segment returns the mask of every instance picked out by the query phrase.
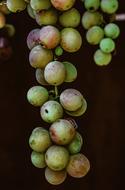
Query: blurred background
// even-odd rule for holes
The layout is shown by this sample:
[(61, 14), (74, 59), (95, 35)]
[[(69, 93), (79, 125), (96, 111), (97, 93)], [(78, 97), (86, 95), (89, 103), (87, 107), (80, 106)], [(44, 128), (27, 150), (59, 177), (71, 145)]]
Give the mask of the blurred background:
[[(57, 186), (53, 186), (47, 183), (44, 177), (44, 171), (33, 166), (30, 161), (30, 156), (31, 150), (28, 144), (28, 140), (32, 130), (38, 126), (48, 127), (48, 125), (40, 119), (39, 108), (35, 108), (28, 103), (26, 99), (27, 90), (32, 86), (37, 84), (35, 77), (35, 70), (29, 65), (28, 58), (29, 51), (26, 45), (26, 39), (29, 32), (31, 30), (38, 27), (34, 20), (29, 17), (25, 11), (17, 14), (12, 14), (7, 17), (8, 23), (12, 23), (16, 28), (16, 33), (11, 42), (13, 49), (13, 54), (10, 60), (5, 62), (0, 62), (0, 84), (1, 88), (0, 93), (0, 177), (1, 185), (5, 190), (9, 188), (15, 190), (24, 190), (28, 189), (33, 190), (41, 190), (39, 189), (54, 190), (74, 189), (85, 190), (114, 190), (123, 189), (125, 174), (125, 45), (124, 41), (125, 37), (125, 22), (119, 22), (121, 33), (120, 37), (117, 39), (116, 54), (108, 67), (97, 67), (93, 61), (93, 54), (97, 47), (90, 46), (86, 41), (85, 36), (85, 30), (81, 27), (78, 28), (82, 34), (83, 40), (83, 45), (79, 52), (72, 54), (65, 54), (62, 60), (68, 60), (75, 64), (78, 70), (78, 77), (75, 82), (68, 84), (64, 83), (61, 87), (60, 90), (70, 87), (76, 88), (82, 92), (88, 103), (88, 110), (83, 116), (76, 119), (79, 127), (78, 129), (83, 136), (84, 142), (82, 152), (87, 156), (91, 163), (91, 169), (87, 176), (81, 179), (77, 179), (69, 177), (66, 180), (62, 185)], [(125, 12), (125, 1), (120, 0), (120, 7), (118, 12)], [(79, 3), (77, 6), (82, 13), (83, 9)]]

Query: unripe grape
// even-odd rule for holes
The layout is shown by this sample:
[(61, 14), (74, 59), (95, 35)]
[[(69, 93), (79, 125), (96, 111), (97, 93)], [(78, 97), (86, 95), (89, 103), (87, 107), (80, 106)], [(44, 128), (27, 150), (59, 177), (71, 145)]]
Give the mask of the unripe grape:
[(52, 123), (56, 121), (58, 119), (62, 118), (63, 114), (63, 109), (61, 105), (56, 101), (52, 100), (47, 101), (45, 104), (44, 103), (40, 110), (40, 114), (43, 120), (48, 123)]
[(50, 147), (52, 143), (50, 137), (49, 132), (45, 129), (41, 127), (38, 127), (34, 129), (31, 134), (29, 140), (29, 144), (31, 148), (32, 149), (37, 152), (41, 152), (42, 153), (46, 151), (48, 147), (49, 148)]
[(105, 53), (109, 53), (115, 50), (115, 42), (110, 38), (103, 38), (100, 42), (100, 49)]
[(94, 26), (92, 27), (87, 31), (86, 36), (87, 42), (93, 45), (95, 45), (99, 44), (101, 40), (104, 36), (104, 31), (101, 27), (97, 26)]
[(62, 50), (61, 46), (57, 46), (55, 49), (55, 55), (57, 56), (61, 56), (63, 53), (63, 48)]
[(40, 29), (36, 28), (38, 29), (34, 29), (30, 31), (27, 37), (27, 45), (29, 49), (31, 49), (37, 45), (38, 45), (40, 40), (39, 41), (39, 37)]
[(74, 127), (68, 120), (64, 119), (60, 119), (58, 120), (51, 125), (50, 130), (49, 128), (51, 138), (53, 142), (59, 145), (64, 145), (68, 144), (72, 141), (74, 137), (76, 132)]
[(58, 61), (53, 61), (49, 63), (48, 63), (46, 67), (45, 66), (44, 75), (45, 79), (49, 84), (57, 86), (63, 83), (65, 79), (66, 75), (66, 73), (65, 66), (63, 65), (64, 64)]
[(76, 133), (73, 139), (68, 146), (69, 147), (67, 147), (70, 153), (71, 154), (75, 154), (79, 153), (83, 144), (83, 139), (80, 133), (76, 132)]
[(84, 4), (85, 8), (89, 11), (95, 11), (99, 8), (100, 4), (100, 0), (84, 0)]
[(42, 69), (38, 69), (40, 68), (36, 69), (35, 75), (36, 77), (37, 82), (42, 85), (49, 85), (46, 81), (44, 77), (44, 70)]
[(70, 155), (70, 159), (67, 167), (67, 171), (69, 175), (76, 178), (80, 178), (85, 176), (88, 172), (90, 169), (90, 163), (88, 159), (82, 154), (79, 153), (71, 156)]
[(76, 0), (51, 0), (52, 5), (57, 9), (61, 11), (65, 11), (69, 9), (74, 5), (75, 1)]
[(80, 34), (76, 29), (72, 28), (64, 28), (61, 32), (61, 40), (60, 44), (63, 49), (68, 52), (75, 52), (79, 50), (82, 44), (82, 38)]
[(63, 61), (65, 62), (61, 62), (64, 64), (66, 71), (66, 75), (65, 82), (73, 82), (77, 77), (77, 70), (75, 66), (71, 63), (67, 61)]
[(60, 24), (64, 27), (77, 27), (79, 25), (80, 21), (80, 14), (78, 10), (74, 8), (73, 8), (69, 10), (64, 12), (64, 14), (63, 12), (61, 16), (60, 14), (59, 20)]
[(110, 38), (115, 39), (119, 36), (120, 32), (120, 29), (118, 25), (114, 23), (110, 23), (106, 25), (104, 29), (104, 32), (106, 36)]
[(8, 9), (12, 12), (16, 12), (21, 11), (25, 9), (27, 4), (26, 3), (24, 0), (7, 0), (6, 3)]
[(99, 49), (94, 53), (94, 61), (98, 66), (102, 66), (107, 65), (111, 62), (112, 57), (111, 53), (105, 53)]
[(83, 102), (81, 107), (75, 111), (66, 111), (66, 112), (68, 115), (77, 117), (83, 115), (85, 112), (87, 108), (87, 103), (85, 99), (83, 97)]
[(51, 7), (51, 3), (50, 0), (30, 0), (30, 4), (33, 10), (38, 11), (50, 8)]
[(33, 48), (32, 49), (30, 52), (29, 57), (29, 61), (32, 67), (37, 68), (44, 68), (49, 62), (53, 60), (53, 52), (50, 50), (44, 48), (40, 45), (38, 45)]
[(118, 8), (118, 1), (116, 0), (101, 0), (101, 5), (100, 3), (101, 8), (104, 13), (112, 14), (116, 12)]
[(45, 170), (45, 178), (50, 184), (54, 185), (58, 185), (64, 182), (67, 176), (67, 172), (65, 170), (59, 171), (54, 171), (47, 167)]
[(10, 13), (9, 9), (7, 8), (6, 1), (4, 0), (1, 2), (0, 8), (0, 12), (1, 12), (6, 15)]
[(30, 17), (34, 19), (35, 19), (35, 15), (33, 10), (30, 4), (28, 4), (27, 7), (27, 12)]
[(40, 31), (40, 41), (46, 48), (50, 49), (54, 48), (59, 44), (60, 40), (60, 33), (59, 31), (56, 27), (49, 25), (47, 26), (42, 27), (42, 29)]
[(41, 153), (33, 151), (32, 150), (31, 157), (31, 161), (34, 166), (38, 168), (42, 168), (46, 167), (45, 158), (45, 153)]
[(6, 19), (3, 13), (0, 12), (0, 29), (4, 27), (6, 23)]
[(60, 96), (60, 103), (62, 104), (63, 108), (69, 111), (75, 111), (81, 107), (83, 103), (83, 97), (82, 95), (78, 90), (74, 89), (67, 89), (63, 91)]
[(85, 13), (83, 14), (81, 22), (83, 27), (86, 29), (88, 29), (92, 27), (92, 26), (99, 25), (103, 23), (103, 15), (101, 13), (97, 12), (93, 12), (85, 11), (87, 12), (83, 12)]
[(4, 27), (4, 30), (6, 34), (10, 37), (13, 37), (15, 34), (15, 29), (14, 25), (10, 24), (6, 24)]
[(7, 38), (3, 37), (0, 37), (0, 61), (2, 62), (3, 60), (3, 62), (8, 60), (11, 56), (13, 52), (12, 49), (12, 47), (11, 47), (9, 42)]
[(54, 145), (52, 146), (46, 151), (45, 158), (46, 163), (49, 168), (55, 171), (60, 171), (64, 169), (67, 165), (69, 160), (69, 154), (66, 148), (65, 148), (61, 146)]
[(48, 99), (49, 95), (47, 89), (41, 86), (34, 86), (28, 90), (27, 94), (27, 98), (28, 102), (34, 106), (42, 106)]

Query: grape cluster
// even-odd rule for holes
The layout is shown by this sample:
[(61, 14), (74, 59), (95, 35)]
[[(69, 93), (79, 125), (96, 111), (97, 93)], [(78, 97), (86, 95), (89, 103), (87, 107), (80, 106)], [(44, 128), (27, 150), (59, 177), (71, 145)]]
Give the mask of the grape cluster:
[(99, 66), (103, 66), (107, 65), (111, 62), (112, 58), (112, 54), (115, 50), (116, 47), (115, 42), (114, 40), (119, 36), (120, 32), (118, 25), (112, 22), (110, 22), (110, 19), (107, 20), (111, 23), (108, 23), (107, 22), (105, 18), (107, 14), (109, 17), (113, 17), (118, 8), (118, 0), (84, 0), (84, 6), (86, 9), (86, 13), (85, 11), (82, 17), (82, 26), (87, 30), (86, 35), (86, 39), (89, 44), (94, 45), (98, 45), (99, 43), (99, 47), (94, 54), (94, 62)]
[(2, 0), (1, 2), (0, 0), (0, 61), (4, 62), (5, 61), (6, 61), (11, 57), (12, 53), (12, 47), (11, 47), (9, 38), (13, 37), (15, 33), (15, 29), (13, 25), (11, 24), (6, 23), (6, 14), (7, 16), (10, 12), (6, 5), (6, 2)]

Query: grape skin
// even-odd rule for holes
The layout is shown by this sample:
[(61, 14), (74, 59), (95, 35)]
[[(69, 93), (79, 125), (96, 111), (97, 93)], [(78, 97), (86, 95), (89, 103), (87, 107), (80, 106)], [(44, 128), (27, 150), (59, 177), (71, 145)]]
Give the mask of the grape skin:
[(101, 5), (100, 3), (101, 8), (104, 13), (112, 14), (116, 12), (118, 8), (118, 1), (116, 0), (101, 0)]
[(94, 62), (99, 66), (103, 66), (108, 65), (111, 61), (112, 57), (111, 53), (106, 53), (102, 52), (99, 48), (94, 54)]
[(18, 11), (21, 11), (25, 9), (27, 4), (26, 3), (24, 0), (7, 0), (6, 4), (8, 9), (12, 12), (14, 12), (14, 13)]
[(99, 8), (100, 4), (100, 0), (84, 0), (84, 4), (85, 8), (89, 11), (95, 11)]
[(114, 23), (111, 23), (107, 24), (104, 28), (104, 32), (106, 36), (110, 38), (115, 39), (119, 36), (120, 32), (120, 29), (118, 25)]
[(100, 45), (99, 45), (101, 50), (105, 53), (110, 53), (114, 51), (115, 49), (115, 42), (110, 38), (103, 38), (100, 43)]

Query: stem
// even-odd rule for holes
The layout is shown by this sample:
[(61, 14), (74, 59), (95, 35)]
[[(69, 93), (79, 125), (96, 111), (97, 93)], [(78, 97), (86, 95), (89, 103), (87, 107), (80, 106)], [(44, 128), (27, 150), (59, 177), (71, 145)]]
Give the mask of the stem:
[(112, 22), (115, 21), (125, 21), (125, 13), (121, 13), (117, 14), (113, 14), (110, 18), (111, 23)]
[(58, 89), (56, 85), (55, 87), (55, 96), (57, 99), (58, 95)]

